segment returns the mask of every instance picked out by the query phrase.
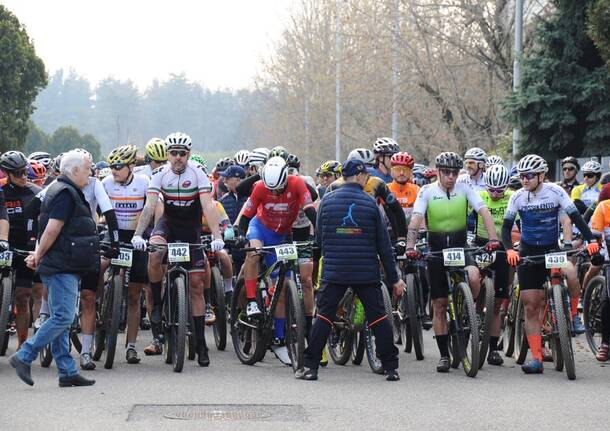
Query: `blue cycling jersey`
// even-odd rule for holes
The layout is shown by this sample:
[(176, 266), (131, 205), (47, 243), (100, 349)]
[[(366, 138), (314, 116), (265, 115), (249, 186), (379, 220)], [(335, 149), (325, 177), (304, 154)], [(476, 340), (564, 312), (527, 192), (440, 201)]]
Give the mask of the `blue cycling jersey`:
[(536, 192), (531, 192), (523, 188), (515, 192), (510, 198), (504, 220), (512, 224), (518, 213), (521, 219), (521, 243), (532, 246), (552, 246), (557, 244), (559, 237), (559, 221), (560, 209), (563, 209), (566, 213), (571, 214), (578, 211), (568, 195), (559, 185), (544, 182)]
[(377, 177), (381, 179), (386, 183), (390, 183), (394, 180), (390, 174), (386, 174), (382, 173), (379, 169), (375, 168), (371, 168), (370, 172), (372, 176)]

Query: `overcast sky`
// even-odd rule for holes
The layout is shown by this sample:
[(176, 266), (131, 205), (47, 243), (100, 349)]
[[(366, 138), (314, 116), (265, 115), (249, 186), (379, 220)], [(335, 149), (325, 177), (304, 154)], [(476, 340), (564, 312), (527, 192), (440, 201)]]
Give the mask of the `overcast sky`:
[(120, 79), (131, 79), (142, 89), (156, 78), (164, 80), (172, 73), (185, 72), (189, 79), (201, 82), (209, 88), (242, 88), (250, 85), (260, 66), (260, 58), (271, 51), (273, 44), (280, 34), (292, 0), (14, 0), (0, 0), (2, 4), (12, 11), (25, 26), (47, 68), (51, 73), (60, 68), (74, 68), (76, 72), (94, 82), (110, 75)]

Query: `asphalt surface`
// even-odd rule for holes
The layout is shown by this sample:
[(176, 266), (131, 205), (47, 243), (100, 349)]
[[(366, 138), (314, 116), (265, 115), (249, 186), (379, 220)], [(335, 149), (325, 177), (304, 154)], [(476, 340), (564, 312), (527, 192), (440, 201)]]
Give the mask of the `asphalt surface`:
[[(34, 363), (32, 369), (35, 387), (26, 386), (18, 379), (8, 363), (8, 356), (13, 353), (15, 340), (11, 340), (7, 356), (0, 358), (0, 430), (202, 430), (207, 429), (246, 430), (335, 430), (366, 429), (370, 430), (409, 429), (519, 429), (534, 427), (538, 430), (589, 429), (607, 423), (610, 403), (610, 366), (597, 363), (588, 349), (584, 335), (574, 339), (578, 379), (569, 382), (564, 372), (555, 372), (548, 363), (543, 375), (525, 376), (510, 357), (502, 367), (485, 366), (474, 379), (466, 376), (460, 368), (441, 375), (434, 371), (439, 355), (431, 333), (425, 332), (426, 359), (417, 362), (412, 354), (400, 353), (400, 382), (386, 382), (384, 377), (372, 373), (365, 358), (362, 365), (330, 366), (320, 370), (318, 382), (295, 381), (290, 367), (282, 365), (270, 351), (262, 363), (252, 366), (242, 365), (235, 355), (230, 340), (224, 353), (211, 348), (211, 367), (199, 368), (195, 362), (187, 361), (183, 373), (174, 373), (161, 357), (144, 357), (140, 365), (127, 365), (122, 350), (117, 352), (118, 360), (112, 370), (105, 370), (100, 362), (97, 370), (82, 373), (97, 380), (95, 386), (82, 388), (59, 388), (54, 364), (46, 370)], [(150, 335), (142, 334), (137, 348), (141, 352)], [(208, 331), (208, 343), (214, 339)]]

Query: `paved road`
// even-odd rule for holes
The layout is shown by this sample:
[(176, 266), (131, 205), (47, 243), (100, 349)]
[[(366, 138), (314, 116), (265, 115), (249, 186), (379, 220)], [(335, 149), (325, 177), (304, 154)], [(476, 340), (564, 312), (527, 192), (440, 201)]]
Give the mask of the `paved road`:
[[(100, 363), (97, 370), (85, 374), (97, 378), (97, 385), (87, 388), (58, 388), (55, 368), (43, 369), (36, 363), (33, 367), (34, 388), (30, 388), (17, 379), (7, 361), (7, 357), (0, 358), (0, 429), (13, 431), (24, 430), (201, 430), (205, 429), (248, 430), (345, 430), (428, 429), (432, 426), (441, 429), (519, 429), (534, 426), (539, 429), (593, 428), (607, 422), (610, 396), (610, 367), (596, 363), (588, 350), (583, 335), (576, 339), (577, 381), (568, 381), (565, 375), (548, 368), (543, 376), (524, 376), (511, 358), (501, 367), (484, 367), (475, 379), (467, 378), (460, 369), (442, 375), (433, 371), (439, 356), (431, 333), (425, 333), (427, 359), (417, 362), (412, 355), (402, 352), (400, 365), (401, 381), (394, 383), (386, 382), (382, 376), (372, 374), (365, 359), (362, 366), (329, 366), (321, 371), (319, 382), (295, 381), (290, 368), (279, 363), (272, 353), (268, 353), (263, 363), (249, 367), (239, 364), (230, 344), (225, 352), (211, 351), (211, 367), (200, 369), (195, 362), (187, 362), (184, 372), (176, 374), (158, 357), (145, 357), (140, 365), (127, 365), (122, 356), (114, 369), (105, 371)], [(144, 346), (142, 341), (138, 346), (140, 352)]]

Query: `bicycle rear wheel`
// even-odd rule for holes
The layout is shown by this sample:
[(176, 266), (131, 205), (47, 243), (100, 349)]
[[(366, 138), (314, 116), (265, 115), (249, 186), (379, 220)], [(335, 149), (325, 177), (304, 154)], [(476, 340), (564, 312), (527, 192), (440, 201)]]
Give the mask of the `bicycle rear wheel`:
[(364, 357), (365, 347), (365, 336), (363, 331), (359, 331), (354, 333), (352, 351), (352, 364), (357, 365), (361, 365)]
[(305, 337), (305, 320), (303, 303), (300, 299), (295, 282), (291, 279), (285, 280), (285, 302), (286, 324), (285, 339), (288, 352), (292, 365), (293, 370), (296, 371), (302, 368), (304, 363)]
[[(372, 330), (369, 328), (367, 323), (364, 330), (365, 338), (366, 355), (371, 369), (375, 374), (383, 374), (384, 370), (381, 362), (376, 353), (375, 337)], [(388, 320), (393, 328), (393, 316), (391, 300), (387, 288), (382, 282), (380, 288), (382, 293), (385, 311)]]
[(508, 309), (505, 314), (504, 319), (503, 340), (503, 344), (505, 356), (510, 357), (514, 354), (515, 338), (515, 330), (516, 312), (518, 300), (518, 291), (514, 289), (512, 290), (510, 299)]
[(8, 323), (11, 312), (13, 292), (13, 285), (12, 278), (8, 275), (3, 277), (0, 286), (1, 291), (0, 294), (0, 356), (4, 356), (8, 343), (8, 339), (10, 335), (8, 331)]
[(102, 355), (104, 358), (104, 368), (108, 369), (112, 369), (115, 354), (120, 322), (120, 314), (121, 308), (123, 283), (118, 270), (114, 270), (109, 282), (105, 287), (102, 308), (103, 312), (102, 316), (104, 329), (104, 349)]
[(602, 325), (601, 320), (602, 294), (606, 284), (605, 276), (598, 275), (591, 280), (586, 287), (583, 300), (583, 313), (586, 338), (593, 355), (597, 354), (598, 348), (601, 343), (601, 331)]
[[(248, 319), (246, 315), (246, 308), (247, 302), (245, 292), (245, 286), (243, 276), (237, 280), (234, 290), (231, 307), (230, 333), (234, 349), (239, 360), (246, 365), (252, 365), (260, 361), (264, 357), (266, 347), (264, 337), (264, 332), (260, 327), (259, 322), (255, 322)], [(260, 353), (262, 350), (262, 357)]]
[(524, 305), (520, 297), (517, 301), (516, 315), (514, 325), (515, 330), (514, 353), (515, 362), (520, 365), (524, 363), (527, 356), (528, 349), (529, 347), (525, 330), (525, 316)]
[(354, 342), (354, 333), (350, 324), (354, 297), (352, 292), (348, 290), (340, 302), (338, 307), (339, 313), (343, 318), (340, 322), (336, 322), (332, 327), (327, 342), (330, 356), (335, 364), (340, 365), (345, 365), (348, 361), (352, 353)]
[(495, 290), (493, 284), (493, 280), (486, 276), (483, 281), (477, 302), (477, 312), (479, 320), (477, 321), (481, 323), (479, 339), (479, 368), (482, 368), (484, 364), (488, 353), (491, 327), (493, 319), (493, 315), (495, 296)]
[(454, 295), (454, 301), (456, 309), (456, 314), (455, 331), (452, 335), (452, 346), (454, 353), (458, 357), (467, 376), (471, 377), (475, 377), (478, 372), (479, 366), (479, 336), (480, 332), (478, 327), (476, 309), (469, 286), (464, 282), (460, 282), (456, 287)]
[(419, 295), (420, 289), (418, 277), (414, 274), (407, 274), (406, 279), (407, 288), (406, 291), (406, 300), (408, 321), (409, 329), (415, 354), (417, 360), (424, 360), (424, 355), (423, 333), (422, 322), (422, 318), (424, 311), (420, 309), (420, 300)]
[(225, 301), (223, 279), (220, 271), (218, 267), (215, 266), (211, 268), (211, 287), (210, 298), (214, 312), (216, 316), (216, 320), (213, 326), (213, 332), (216, 346), (218, 350), (222, 351), (226, 349), (227, 335), (227, 317)]
[(573, 380), (576, 378), (574, 357), (571, 340), (569, 308), (565, 304), (569, 304), (567, 290), (567, 288), (561, 284), (552, 285), (552, 291), (555, 308), (555, 315), (556, 329), (558, 333), (561, 352), (566, 372), (569, 380)]
[(169, 328), (169, 337), (168, 341), (171, 345), (173, 372), (181, 372), (183, 368), (185, 356), (187, 317), (187, 301), (186, 297), (187, 293), (186, 282), (183, 276), (178, 276), (172, 281), (171, 298), (171, 305), (172, 309), (168, 318)]

